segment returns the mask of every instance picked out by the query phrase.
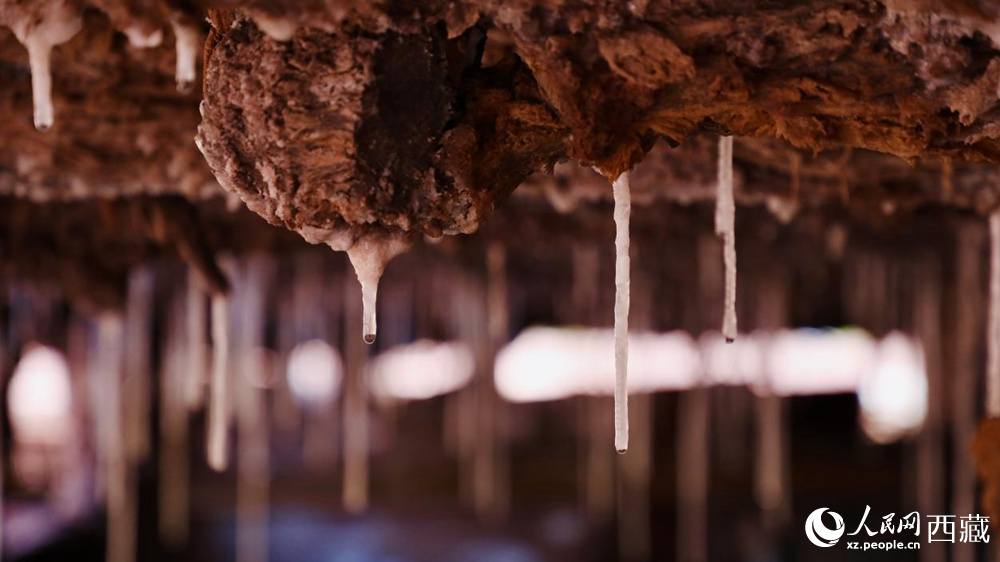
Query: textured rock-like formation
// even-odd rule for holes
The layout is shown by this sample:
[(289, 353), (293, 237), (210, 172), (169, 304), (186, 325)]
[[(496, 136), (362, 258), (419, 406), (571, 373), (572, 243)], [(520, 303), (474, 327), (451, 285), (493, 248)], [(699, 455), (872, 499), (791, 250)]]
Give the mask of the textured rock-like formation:
[(240, 194), (249, 207), (271, 221), (299, 231), (307, 239), (345, 249), (358, 229), (378, 228), (440, 235), (474, 231), (497, 202), (507, 196), (527, 175), (562, 154), (562, 139), (554, 115), (538, 100), (538, 93), (524, 67), (512, 59), (485, 72), (477, 68), (484, 32), (474, 27), (453, 38), (434, 25), (373, 35), (370, 30), (346, 25), (338, 34), (303, 28), (289, 42), (278, 42), (261, 32), (250, 20), (237, 17), (233, 22), (217, 20), (219, 31), (208, 52), (203, 122), (197, 140), (223, 186)]
[[(686, 3), (553, 3), (541, 18), (534, 2), (429, 4), (410, 10), (394, 3), (376, 7), (350, 4), (273, 6), (251, 2), (245, 6), (257, 25), (235, 11), (217, 19), (207, 59), (206, 97), (200, 138), (205, 155), (226, 188), (239, 193), (253, 210), (314, 240), (346, 248), (354, 235), (372, 227), (437, 234), (474, 231), (489, 211), (529, 174), (570, 156), (613, 177), (638, 162), (659, 137), (677, 145), (703, 132), (778, 138), (812, 151), (847, 146), (888, 153), (913, 161), (932, 154), (950, 160), (999, 160), (996, 105), (1000, 62), (985, 7), (928, 3), (905, 8), (873, 2), (735, 3), (706, 1)], [(795, 179), (814, 170), (793, 152), (788, 159)], [(943, 201), (953, 197), (954, 173), (934, 174), (948, 185)], [(315, 25), (294, 15), (318, 11)], [(992, 197), (965, 205), (991, 207)]]

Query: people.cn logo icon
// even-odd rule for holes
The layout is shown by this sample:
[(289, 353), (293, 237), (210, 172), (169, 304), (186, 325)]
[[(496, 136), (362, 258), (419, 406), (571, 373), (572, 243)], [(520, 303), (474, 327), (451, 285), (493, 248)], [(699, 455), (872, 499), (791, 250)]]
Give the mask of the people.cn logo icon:
[[(808, 517), (805, 524), (805, 529), (807, 537), (814, 545), (821, 547), (829, 547), (834, 546), (845, 532), (844, 522), (841, 516), (835, 512), (829, 511), (825, 507), (813, 511)], [(824, 513), (828, 513), (833, 522), (832, 528), (826, 526), (822, 517)]]

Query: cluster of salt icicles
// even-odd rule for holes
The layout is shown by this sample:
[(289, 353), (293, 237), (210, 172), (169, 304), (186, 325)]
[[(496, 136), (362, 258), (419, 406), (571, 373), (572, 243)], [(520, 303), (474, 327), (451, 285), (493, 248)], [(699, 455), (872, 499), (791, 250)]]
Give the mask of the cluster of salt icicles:
[[(72, 39), (82, 28), (82, 10), (78, 4), (64, 0), (49, 0), (12, 13), (16, 14), (5, 22), (28, 52), (32, 86), (33, 120), (36, 129), (44, 132), (51, 128), (54, 122), (54, 110), (52, 98), (51, 52), (53, 48)], [(196, 24), (187, 21), (179, 13), (170, 19), (176, 39), (176, 79), (178, 91), (189, 94), (192, 90), (197, 78), (197, 59), (201, 49), (201, 34)], [(162, 31), (145, 34), (136, 29), (126, 29), (125, 32), (133, 46), (140, 48), (158, 47), (162, 41)]]
[(987, 396), (986, 411), (987, 415), (992, 418), (1000, 418), (1000, 210), (996, 210), (989, 216), (990, 250), (990, 280), (988, 328), (988, 353), (986, 391)]
[(733, 140), (732, 136), (722, 136), (719, 143), (717, 200), (715, 218), (715, 232), (723, 238), (724, 252), (725, 280), (724, 314), (722, 332), (726, 342), (733, 342), (737, 334), (737, 321), (735, 305), (736, 297), (736, 261), (735, 238), (735, 205), (733, 193), (733, 179), (732, 160)]

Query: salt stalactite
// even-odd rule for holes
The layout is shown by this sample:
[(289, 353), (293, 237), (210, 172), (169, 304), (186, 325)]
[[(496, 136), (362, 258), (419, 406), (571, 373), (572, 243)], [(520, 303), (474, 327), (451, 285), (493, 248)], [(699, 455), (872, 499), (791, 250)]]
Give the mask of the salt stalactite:
[(147, 268), (141, 268), (131, 273), (129, 277), (125, 317), (126, 326), (125, 365), (126, 380), (124, 385), (127, 450), (130, 461), (137, 464), (147, 457), (149, 449), (150, 379), (150, 339), (152, 332), (152, 304), (154, 284), (153, 272)]
[(186, 394), (189, 383), (188, 346), (186, 330), (189, 313), (188, 304), (190, 290), (173, 298), (170, 306), (167, 331), (163, 347), (163, 357), (159, 396), (160, 438), (158, 493), (159, 499), (158, 503), (159, 513), (158, 522), (161, 541), (168, 547), (175, 550), (183, 548), (187, 544), (189, 528), (189, 494), (188, 449), (189, 435), (187, 415), (188, 411)]
[(54, 123), (54, 114), (51, 91), (52, 85), (50, 62), (53, 47), (66, 42), (76, 35), (82, 27), (82, 13), (75, 3), (62, 0), (51, 0), (33, 8), (34, 13), (23, 13), (8, 24), (17, 38), (28, 51), (31, 75), (34, 112), (34, 124), (37, 130), (46, 132)]
[(499, 397), (496, 391), (493, 369), (498, 351), (507, 343), (509, 331), (509, 318), (506, 261), (506, 251), (502, 244), (495, 242), (490, 244), (487, 255), (487, 316), (490, 345), (490, 355), (486, 367), (490, 373), (483, 386), (492, 411), (492, 423), (487, 429), (492, 434), (493, 448), (491, 460), (492, 496), (489, 515), (492, 520), (497, 521), (507, 517), (509, 510), (509, 455), (506, 422), (508, 418), (506, 402)]
[(269, 379), (268, 366), (262, 357), (264, 336), (266, 291), (270, 273), (267, 263), (260, 259), (252, 259), (246, 264), (238, 298), (238, 333), (234, 334), (233, 356), (239, 359), (240, 382), (235, 386), (237, 433), (237, 505), (236, 562), (266, 562), (268, 549), (268, 529), (270, 484), (268, 444), (269, 438), (267, 407), (262, 388)]
[(402, 235), (384, 234), (368, 234), (360, 238), (347, 250), (348, 256), (354, 268), (362, 289), (363, 313), (363, 336), (365, 343), (370, 344), (374, 343), (377, 331), (376, 314), (376, 300), (379, 281), (388, 262), (394, 257), (407, 250), (411, 244), (409, 240)]
[(678, 400), (677, 449), (677, 538), (677, 560), (700, 562), (707, 560), (708, 534), (709, 444), (710, 407), (709, 392), (707, 388), (694, 388), (680, 394)]
[(720, 137), (718, 163), (718, 183), (715, 220), (715, 232), (723, 238), (724, 250), (725, 280), (725, 299), (722, 332), (727, 342), (733, 342), (737, 334), (736, 299), (736, 273), (735, 226), (735, 205), (733, 193), (733, 177), (732, 162), (733, 140), (731, 136)]
[[(919, 340), (924, 351), (927, 380), (927, 411), (924, 424), (916, 438), (915, 465), (916, 473), (914, 481), (917, 511), (921, 513), (945, 513), (945, 480), (946, 468), (945, 459), (943, 414), (945, 393), (942, 369), (942, 267), (937, 256), (933, 255), (920, 260), (918, 269), (911, 273), (917, 285), (913, 296), (913, 333)], [(925, 560), (946, 560), (945, 543), (933, 542), (921, 548), (921, 557)]]
[(368, 469), (369, 428), (366, 391), (364, 383), (366, 364), (366, 350), (363, 342), (355, 328), (358, 308), (353, 286), (349, 282), (345, 287), (345, 329), (344, 336), (345, 358), (345, 374), (342, 411), (343, 443), (344, 459), (342, 505), (347, 513), (359, 513), (365, 511), (368, 505)]
[(127, 460), (127, 452), (123, 438), (122, 379), (123, 322), (121, 316), (116, 314), (106, 314), (97, 321), (97, 356), (95, 360), (103, 398), (103, 408), (96, 414), (102, 417), (101, 430), (105, 435), (106, 456), (105, 473), (107, 489), (107, 540), (106, 561), (111, 562), (131, 562), (135, 558), (136, 532), (136, 500), (133, 479)]
[(184, 354), (186, 359), (184, 369), (185, 374), (184, 397), (187, 408), (192, 411), (199, 409), (203, 405), (206, 385), (207, 349), (206, 324), (207, 296), (197, 273), (193, 268), (189, 268), (187, 278), (185, 297), (185, 350)]
[(193, 92), (197, 77), (197, 60), (201, 50), (201, 33), (197, 27), (185, 21), (184, 16), (176, 15), (171, 18), (171, 24), (175, 37), (175, 54), (176, 58), (175, 77), (178, 92), (185, 94)]
[(208, 415), (207, 458), (209, 466), (216, 471), (224, 471), (228, 465), (228, 436), (230, 393), (231, 383), (229, 373), (229, 296), (217, 294), (211, 298), (211, 330), (213, 350), (212, 369)]
[[(754, 461), (754, 497), (762, 512), (762, 519), (766, 530), (772, 532), (781, 528), (790, 516), (790, 505), (791, 489), (789, 459), (790, 435), (786, 399), (772, 393), (766, 378), (765, 383), (759, 390), (767, 392), (755, 398), (756, 442)], [(774, 334), (788, 324), (787, 285), (782, 274), (768, 275), (763, 281), (763, 286), (757, 289), (756, 328)], [(773, 368), (769, 360), (771, 355), (766, 349), (762, 352), (764, 377), (770, 377)]]
[(616, 295), (614, 311), (615, 369), (616, 374), (614, 394), (615, 398), (615, 450), (622, 455), (628, 448), (628, 390), (627, 386), (628, 368), (628, 322), (630, 294), (630, 258), (629, 254), (630, 238), (629, 227), (631, 207), (629, 172), (624, 172), (613, 182), (614, 206), (614, 218), (616, 226), (616, 266), (615, 275)]
[(989, 417), (995, 418), (1000, 417), (1000, 210), (994, 210), (989, 217), (990, 249), (990, 293), (988, 329), (988, 360), (986, 388), (987, 399), (986, 412)]
[[(977, 364), (980, 351), (982, 311), (989, 306), (983, 302), (981, 282), (983, 275), (982, 266), (983, 234), (978, 224), (964, 223), (959, 225), (955, 238), (956, 266), (954, 313), (954, 341), (949, 382), (952, 402), (949, 406), (952, 450), (951, 483), (951, 504), (946, 511), (950, 513), (974, 513), (976, 502), (976, 476), (969, 453), (968, 443), (975, 437), (978, 404), (977, 381)], [(974, 560), (974, 544), (970, 543), (955, 543), (952, 547), (955, 560)]]
[[(614, 458), (605, 445), (612, 440), (613, 416), (612, 406), (601, 397), (581, 397), (580, 414), (580, 429), (585, 468), (585, 477), (581, 479), (581, 495), (589, 520), (598, 523), (608, 520), (612, 513), (614, 501)], [(590, 327), (596, 319), (599, 299), (600, 257), (598, 248), (575, 244), (572, 254), (572, 297), (573, 309), (579, 316), (573, 320)]]

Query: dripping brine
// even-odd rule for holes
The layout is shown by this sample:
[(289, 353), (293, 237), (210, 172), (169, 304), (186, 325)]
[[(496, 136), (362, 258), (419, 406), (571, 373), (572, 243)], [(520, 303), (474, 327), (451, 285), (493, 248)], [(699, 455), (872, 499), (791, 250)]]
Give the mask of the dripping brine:
[(388, 262), (394, 257), (408, 249), (410, 245), (409, 239), (401, 235), (385, 234), (367, 234), (356, 240), (347, 252), (362, 289), (363, 338), (366, 344), (374, 343), (377, 333), (376, 302), (379, 281)]
[(715, 221), (715, 232), (723, 238), (725, 275), (724, 310), (722, 332), (726, 341), (731, 343), (735, 340), (737, 333), (737, 321), (735, 305), (736, 297), (736, 261), (735, 238), (735, 205), (733, 193), (733, 179), (732, 160), (733, 140), (731, 136), (720, 137), (718, 167), (718, 182)]
[(614, 205), (614, 218), (616, 226), (615, 248), (616, 252), (615, 284), (616, 292), (614, 308), (615, 384), (614, 390), (615, 408), (615, 450), (620, 453), (625, 453), (628, 448), (628, 396), (627, 392), (628, 366), (628, 318), (630, 302), (630, 235), (629, 228), (631, 207), (629, 173), (625, 172), (613, 182)]

